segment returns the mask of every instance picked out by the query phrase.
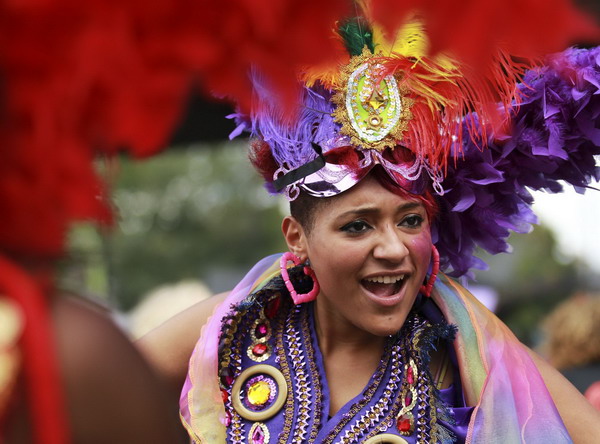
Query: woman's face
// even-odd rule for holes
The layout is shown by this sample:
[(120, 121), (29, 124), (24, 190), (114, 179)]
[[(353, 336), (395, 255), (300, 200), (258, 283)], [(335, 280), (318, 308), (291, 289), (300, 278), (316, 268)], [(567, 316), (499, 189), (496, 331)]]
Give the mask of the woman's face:
[(307, 234), (300, 226), (298, 235), (287, 236), (295, 221), (289, 217), (283, 226), (291, 250), (302, 258), (309, 258), (321, 287), (321, 292), (317, 300), (320, 313), (326, 313), (327, 320), (341, 323), (340, 327), (353, 327), (378, 336), (385, 336), (397, 332), (403, 324), (413, 304), (427, 272), (431, 256), (431, 240), (429, 223), (424, 206), (417, 200), (407, 200), (387, 190), (370, 175), (349, 191), (334, 198), (326, 204), (316, 208), (313, 229)]

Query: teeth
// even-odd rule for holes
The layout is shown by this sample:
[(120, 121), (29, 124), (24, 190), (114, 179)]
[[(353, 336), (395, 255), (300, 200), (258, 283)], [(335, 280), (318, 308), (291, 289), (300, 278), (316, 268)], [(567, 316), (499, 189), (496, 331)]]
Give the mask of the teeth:
[(399, 275), (397, 276), (379, 276), (368, 278), (366, 280), (371, 282), (385, 284), (393, 284), (404, 279), (404, 275)]

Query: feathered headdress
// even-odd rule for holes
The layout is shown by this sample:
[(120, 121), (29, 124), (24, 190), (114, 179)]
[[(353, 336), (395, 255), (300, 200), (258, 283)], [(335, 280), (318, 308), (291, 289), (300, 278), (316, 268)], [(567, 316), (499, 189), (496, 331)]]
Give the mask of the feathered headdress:
[[(420, 20), (411, 20), (390, 40), (381, 29), (371, 26), (365, 17), (348, 20), (339, 24), (338, 39), (347, 51), (341, 51), (335, 66), (309, 67), (300, 73), (304, 88), (299, 99), (300, 107), (295, 120), (291, 121), (259, 74), (254, 74), (256, 105), (248, 120), (242, 117), (239, 131), (249, 125), (252, 134), (267, 144), (277, 167), (267, 179), (272, 191), (285, 191), (288, 198), (293, 199), (300, 188), (313, 195), (328, 196), (345, 190), (352, 182), (346, 177), (342, 180), (339, 166), (331, 167), (326, 162), (328, 152), (352, 146), (360, 154), (362, 167), (382, 164), (404, 179), (411, 181), (427, 171), (441, 195), (440, 180), (450, 158), (459, 156), (463, 138), (486, 141), (480, 136), (497, 129), (506, 121), (511, 106), (520, 102), (520, 94), (517, 85), (525, 70), (525, 65), (516, 63), (499, 50), (495, 56), (495, 62), (484, 70), (471, 68), (445, 55), (429, 56), (427, 38)], [(400, 165), (390, 159), (390, 153), (400, 146), (411, 151), (415, 160), (409, 165)], [(320, 168), (320, 179), (309, 175), (317, 172), (315, 167), (295, 171), (316, 159)], [(257, 152), (252, 154), (263, 160), (266, 154)], [(324, 183), (331, 183), (337, 181), (335, 187), (326, 187)]]
[(301, 191), (320, 197), (333, 196), (348, 189), (359, 181), (376, 165), (383, 167), (394, 181), (409, 192), (420, 193), (430, 184), (436, 193), (442, 211), (433, 229), (434, 239), (440, 252), (442, 269), (456, 276), (466, 275), (471, 268), (481, 268), (485, 265), (472, 254), (477, 245), (492, 253), (507, 251), (509, 230), (520, 232), (527, 230), (536, 219), (531, 210), (532, 199), (526, 187), (560, 191), (559, 178), (583, 188), (593, 178), (600, 178), (593, 156), (600, 153), (600, 145), (597, 97), (592, 89), (600, 85), (596, 51), (573, 51), (549, 59), (550, 66), (537, 67), (531, 62), (516, 62), (503, 51), (496, 51), (489, 66), (475, 69), (445, 54), (430, 55), (424, 27), (418, 19), (412, 19), (391, 39), (364, 17), (340, 22), (337, 33), (342, 49), (335, 65), (305, 68), (298, 76), (303, 84), (298, 113), (293, 119), (281, 110), (267, 83), (256, 72), (252, 76), (256, 103), (250, 116), (236, 115), (239, 125), (235, 133), (247, 128), (254, 137), (250, 155), (273, 193), (284, 193), (289, 200), (295, 199)]

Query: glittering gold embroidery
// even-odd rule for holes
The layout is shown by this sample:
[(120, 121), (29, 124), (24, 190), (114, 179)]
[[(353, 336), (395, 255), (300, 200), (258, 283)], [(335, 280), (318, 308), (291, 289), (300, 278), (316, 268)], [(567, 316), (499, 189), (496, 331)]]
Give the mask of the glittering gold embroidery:
[[(239, 341), (233, 341), (232, 339), (236, 333), (246, 311), (238, 311), (232, 319), (227, 324), (228, 328), (224, 329), (222, 339), (224, 346), (220, 353), (220, 362), (219, 375), (225, 369), (235, 368), (235, 374), (230, 376), (233, 378), (238, 376), (241, 366), (241, 348), (243, 344)], [(242, 418), (233, 407), (231, 401), (231, 391), (232, 387), (224, 385), (221, 380), (221, 387), (229, 393), (225, 403), (226, 413), (231, 417), (229, 428), (229, 436), (233, 442), (241, 442), (244, 435), (244, 424)]]
[(377, 58), (365, 47), (361, 55), (352, 57), (349, 64), (342, 68), (340, 73), (341, 79), (340, 84), (344, 86), (337, 91), (331, 101), (337, 106), (332, 114), (337, 123), (341, 125), (340, 133), (349, 136), (351, 145), (382, 151), (387, 147), (394, 148), (403, 137), (403, 133), (408, 129), (408, 122), (413, 118), (410, 108), (415, 101), (407, 97), (409, 91), (392, 75), (382, 77), (378, 71), (382, 70), (381, 64), (377, 62)]
[[(292, 442), (305, 442), (309, 420), (312, 411), (311, 406), (311, 389), (309, 382), (306, 366), (306, 360), (304, 356), (300, 332), (295, 327), (299, 317), (302, 325), (305, 321), (308, 310), (299, 307), (294, 310), (294, 315), (293, 323), (287, 326), (285, 338), (289, 348), (289, 353), (293, 361), (294, 377), (296, 388), (296, 396), (298, 404), (297, 413)], [(304, 344), (306, 347), (306, 340)]]
[(312, 342), (313, 339), (310, 330), (308, 310), (304, 310), (302, 320), (302, 330), (305, 348), (311, 374), (311, 379), (313, 383), (313, 390), (315, 398), (314, 418), (312, 427), (308, 442), (310, 444), (314, 442), (321, 426), (323, 403), (323, 394), (320, 379), (319, 371), (316, 364), (315, 354)]
[[(290, 369), (287, 360), (284, 347), (283, 333), (284, 327), (283, 325), (279, 325), (275, 333), (276, 343), (276, 352), (278, 356), (281, 371), (285, 378), (289, 394), (293, 393), (293, 388), (290, 373)], [(282, 432), (279, 437), (279, 442), (287, 442), (292, 429), (292, 423), (294, 415), (294, 405), (295, 401), (294, 396), (288, 396), (285, 404), (284, 423)], [(296, 309), (291, 309), (285, 321), (285, 325), (291, 325), (292, 320)]]
[[(317, 442), (346, 444), (361, 442), (387, 432), (391, 427), (395, 427), (406, 393), (402, 388), (407, 370), (403, 368), (406, 362), (412, 369), (419, 388), (415, 393), (409, 389), (412, 396), (406, 407), (413, 406), (415, 418), (416, 442), (421, 443), (431, 442), (432, 436), (439, 440), (443, 438), (444, 430), (438, 431), (434, 387), (425, 375), (429, 371), (423, 365), (418, 341), (427, 340), (431, 325), (416, 315), (407, 320), (409, 327), (403, 334), (393, 337), (387, 342), (382, 360), (362, 398), (353, 405), (338, 424), (327, 424), (327, 430), (322, 431), (326, 438)], [(284, 299), (285, 308), (280, 309), (277, 318), (268, 318), (272, 326), (270, 346), (276, 356), (274, 365), (279, 367), (289, 393), (280, 412), (283, 425), (274, 440), (278, 442), (302, 442), (315, 443), (322, 425), (323, 394), (313, 346), (313, 333), (310, 326), (310, 310), (305, 306), (291, 306), (290, 302)], [(256, 339), (246, 332), (258, 325), (256, 319), (264, 320), (264, 311), (260, 303), (274, 294), (269, 290), (254, 296), (258, 301), (248, 310), (240, 310), (235, 318), (229, 319), (220, 351), (221, 362), (234, 369), (236, 379), (241, 374), (241, 353), (246, 353), (248, 341)], [(237, 414), (226, 400), (226, 406), (232, 414), (228, 442), (251, 442), (252, 434), (244, 433), (244, 427), (251, 427), (253, 423), (248, 423)], [(226, 340), (236, 331), (235, 346)], [(373, 399), (376, 393), (381, 393), (380, 398)], [(257, 339), (265, 333), (263, 329)], [(390, 433), (399, 434), (397, 429)]]
[[(417, 315), (406, 321), (412, 324), (413, 337), (407, 336), (400, 338), (393, 350), (399, 350), (399, 354), (393, 354), (392, 359), (400, 359), (401, 354), (409, 361), (404, 368), (404, 376), (408, 367), (413, 367), (414, 379), (418, 379), (418, 392), (423, 394), (418, 397), (411, 391), (412, 399), (409, 404), (417, 407), (419, 414), (418, 423), (412, 418), (417, 427), (416, 443), (427, 444), (439, 441), (441, 428), (437, 425), (437, 409), (434, 394), (434, 385), (428, 370), (423, 364), (419, 342), (425, 332), (430, 331), (431, 324)], [(394, 398), (390, 408), (386, 415), (380, 419), (364, 438), (369, 442), (376, 442), (380, 436), (389, 436), (384, 433), (396, 424), (401, 410), (406, 403), (407, 390), (397, 390), (394, 394), (385, 389), (383, 398), (386, 398), (393, 394)], [(406, 376), (401, 378), (403, 387), (407, 385)], [(338, 442), (348, 443), (352, 441), (343, 438)], [(396, 429), (394, 433), (400, 433)], [(356, 434), (351, 437), (356, 438)]]
[(398, 382), (400, 381), (402, 365), (401, 354), (401, 348), (399, 344), (395, 344), (392, 351), (391, 358), (392, 364), (386, 390), (383, 397), (357, 420), (345, 434), (340, 443), (348, 444), (354, 442), (360, 438), (369, 428), (376, 427), (376, 431), (371, 432), (367, 437), (374, 435), (378, 432), (377, 425), (385, 425), (384, 429), (387, 429), (387, 423), (382, 423), (381, 418), (392, 404), (391, 394), (398, 392)]
[[(235, 369), (235, 379), (239, 377), (241, 370), (241, 355), (244, 342), (243, 335), (247, 332), (249, 328), (256, 328), (257, 322), (251, 323), (252, 319), (264, 320), (267, 324), (268, 333), (265, 338), (270, 337), (271, 333), (271, 325), (267, 319), (264, 307), (269, 306), (269, 302), (276, 298), (280, 297), (280, 292), (261, 292), (253, 296), (256, 298), (261, 298), (267, 300), (264, 305), (255, 304), (248, 310), (238, 310), (233, 319), (226, 322), (227, 328), (224, 329), (223, 344), (226, 346), (220, 352), (220, 371), (227, 367), (232, 368), (232, 362)], [(244, 420), (234, 408), (231, 402), (231, 395), (232, 387), (225, 387), (229, 394), (229, 398), (226, 404), (226, 408), (231, 417), (231, 423), (229, 427), (229, 435), (232, 442), (243, 442), (244, 432)], [(252, 338), (265, 344), (268, 348), (266, 352), (267, 356), (263, 361), (269, 357), (272, 351), (264, 338), (257, 338), (255, 334)], [(271, 313), (274, 317), (273, 322), (277, 324), (280, 317), (278, 313)], [(239, 329), (241, 337), (234, 341), (233, 338)], [(288, 391), (291, 385), (287, 379), (286, 384)], [(287, 397), (284, 396), (287, 403)]]
[[(234, 353), (236, 349), (239, 353), (240, 344), (232, 344), (234, 336), (236, 333), (243, 314), (246, 312), (238, 312), (229, 322), (227, 327), (222, 334), (221, 340), (223, 344), (223, 348), (219, 354), (220, 363), (219, 370), (219, 374), (224, 369), (230, 367), (231, 362), (232, 360), (236, 361), (235, 357), (239, 360), (239, 356)], [(222, 384), (222, 388), (226, 388)], [(237, 361), (236, 364), (240, 364)]]

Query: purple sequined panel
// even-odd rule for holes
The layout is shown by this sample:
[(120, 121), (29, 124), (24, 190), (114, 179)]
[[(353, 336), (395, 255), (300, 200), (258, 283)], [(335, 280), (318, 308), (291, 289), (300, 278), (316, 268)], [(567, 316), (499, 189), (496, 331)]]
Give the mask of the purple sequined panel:
[[(363, 392), (343, 406), (333, 417), (329, 418), (329, 391), (325, 375), (322, 356), (317, 343), (311, 304), (292, 305), (286, 302), (271, 320), (272, 334), (267, 341), (273, 353), (262, 363), (277, 368), (285, 378), (288, 395), (282, 406), (274, 415), (259, 422), (242, 418), (228, 403), (228, 414), (232, 418), (228, 428), (228, 442), (275, 443), (360, 443), (373, 436), (384, 433), (398, 435), (410, 443), (431, 442), (431, 424), (434, 424), (436, 440), (441, 443), (464, 442), (472, 409), (464, 406), (459, 382), (435, 395), (421, 370), (407, 378), (405, 374), (408, 359), (419, 361), (419, 354), (412, 355), (405, 350), (415, 332), (423, 336), (429, 334), (435, 340), (439, 339), (432, 332), (442, 318), (432, 302), (425, 314), (412, 314), (400, 334), (389, 339), (380, 363)], [(242, 384), (241, 397), (247, 409), (258, 412), (266, 411), (278, 398), (277, 383), (267, 375), (259, 374), (249, 378)], [(256, 365), (243, 351), (252, 346), (252, 339), (241, 324), (234, 338), (233, 354), (241, 359), (236, 376), (243, 370)], [(411, 403), (413, 394), (401, 394), (406, 385), (405, 378), (415, 387), (414, 395), (419, 400), (407, 415), (398, 415), (402, 406)], [(447, 417), (439, 410), (433, 423), (431, 413), (427, 405), (443, 402), (448, 406)], [(252, 308), (241, 317), (243, 325), (254, 326), (259, 312), (258, 307), (254, 318)], [(454, 381), (459, 381), (457, 373)]]

